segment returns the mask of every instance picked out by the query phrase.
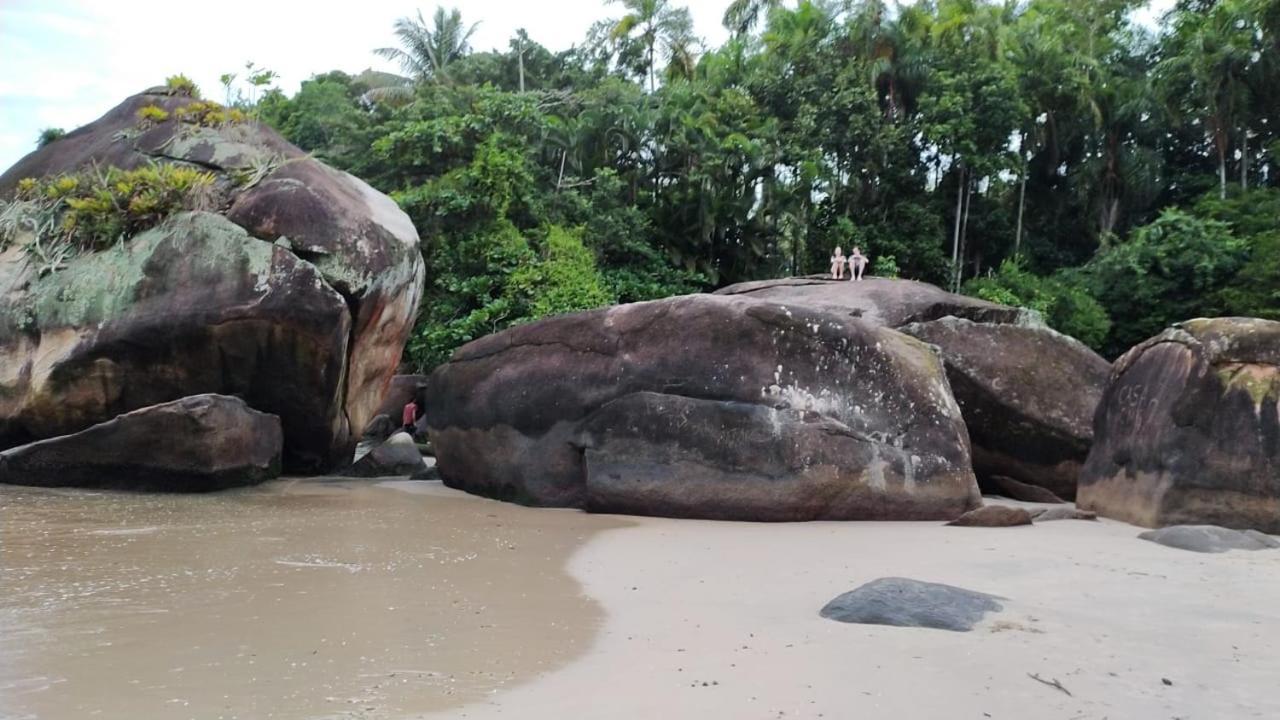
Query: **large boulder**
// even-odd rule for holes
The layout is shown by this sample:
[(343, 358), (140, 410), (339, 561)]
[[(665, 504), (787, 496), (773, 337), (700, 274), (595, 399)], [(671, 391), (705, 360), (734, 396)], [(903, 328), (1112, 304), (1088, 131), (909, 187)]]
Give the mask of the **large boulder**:
[[(74, 258), (65, 269), (42, 275), (19, 241), (0, 256), (0, 448), (77, 431), (130, 410), (192, 394), (212, 392), (242, 396), (251, 406), (279, 415), (285, 430), (285, 463), (295, 471), (320, 471), (348, 461), (356, 439), (373, 417), (398, 363), (423, 291), (424, 270), (415, 229), (395, 203), (356, 178), (319, 163), (258, 122), (247, 121), (206, 126), (175, 119), (194, 99), (155, 90), (130, 97), (103, 117), (30, 154), (0, 177), (0, 199), (14, 194), (19, 181), (108, 166), (130, 169), (154, 162), (197, 166), (215, 174), (209, 214), (181, 214), (113, 249)], [(160, 107), (175, 118), (156, 123), (140, 122), (137, 111), (146, 106)]]
[(951, 519), (981, 503), (970, 466), (968, 439), (940, 362), (928, 346), (899, 333), (843, 315), (749, 299), (696, 295), (556, 317), (517, 327), (466, 345), (430, 376), (427, 418), (442, 478), (448, 485), (480, 494), (532, 504), (580, 507), (593, 511), (744, 520), (885, 519)]
[(233, 397), (205, 394), (134, 410), (74, 434), (52, 438), (0, 452), (0, 483), (42, 486), (68, 486), (120, 489), (198, 492), (254, 484), (276, 477), (280, 470), (282, 435), (279, 418), (250, 409), (244, 401)]
[(907, 324), (935, 320), (949, 316), (960, 317), (978, 322), (1003, 323), (1036, 322), (1036, 314), (1027, 310), (1000, 305), (976, 298), (950, 293), (930, 284), (916, 281), (884, 278), (867, 278), (861, 281), (840, 281), (817, 276), (745, 282), (718, 289), (715, 294), (741, 296), (820, 308), (861, 318), (872, 323), (896, 328)]
[(986, 481), (996, 474), (1048, 489), (1061, 498), (1074, 499), (1077, 475), (1092, 442), (1092, 417), (1108, 377), (1109, 363), (1081, 343), (1047, 327), (1036, 312), (949, 293), (926, 283), (904, 280), (872, 278), (857, 282), (812, 278), (793, 278), (737, 284), (721, 289), (718, 294), (767, 299), (792, 306), (801, 305), (846, 314), (903, 331), (940, 348), (954, 392), (966, 422), (973, 445), (974, 468), (985, 490), (999, 490)]
[(1215, 318), (1182, 322), (1125, 353), (1117, 362), (1095, 419), (1095, 442), (1080, 478), (1079, 506), (1102, 515), (1149, 527), (1184, 524), (1207, 525), (1280, 533), (1280, 322), (1243, 318)]
[(1092, 419), (1109, 376), (1110, 364), (1080, 342), (1037, 323), (1009, 324), (976, 322), (956, 317), (945, 317), (934, 321), (908, 324), (900, 330), (941, 348), (950, 381), (968, 428), (973, 446), (974, 466), (984, 490), (1002, 487), (992, 476), (1004, 476), (1046, 489), (1059, 498), (1074, 499), (1079, 472), (1092, 444)]

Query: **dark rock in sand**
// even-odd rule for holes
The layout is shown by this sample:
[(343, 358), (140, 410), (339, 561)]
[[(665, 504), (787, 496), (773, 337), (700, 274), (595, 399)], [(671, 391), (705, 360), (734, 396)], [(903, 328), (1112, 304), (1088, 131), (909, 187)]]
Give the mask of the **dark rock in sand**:
[(1029, 510), (1034, 523), (1063, 520), (1097, 520), (1097, 513), (1067, 506), (1048, 508), (1038, 508)]
[(950, 526), (969, 527), (1008, 527), (1032, 524), (1032, 516), (1026, 509), (1000, 505), (987, 505), (970, 511), (946, 524)]
[(993, 475), (980, 479), (980, 485), (983, 489), (1012, 499), (1026, 502), (1049, 503), (1065, 503), (1065, 501), (1046, 488), (1021, 482), (1005, 476)]
[(1280, 533), (1280, 322), (1243, 318), (1221, 318), (1186, 321), (1133, 348), (1118, 360), (1095, 421), (1095, 443), (1080, 478), (1079, 506), (1106, 516), (1149, 527), (1190, 524), (1207, 524)]
[(466, 345), (431, 375), (427, 416), (441, 476), (448, 485), (479, 494), (537, 505), (581, 507), (592, 511), (745, 520), (886, 519), (950, 519), (980, 503), (969, 462), (967, 437), (939, 361), (926, 345), (886, 328), (819, 310), (741, 298), (696, 295), (556, 317), (513, 328)]
[(378, 444), (351, 466), (339, 472), (339, 476), (368, 478), (413, 475), (426, 467), (422, 456), (410, 435), (402, 431), (397, 431), (382, 443)]
[(0, 452), (0, 483), (40, 486), (56, 486), (189, 492), (201, 492), (259, 483), (276, 477), (280, 470), (282, 434), (278, 417), (252, 410), (239, 398), (204, 394), (135, 410), (71, 435), (52, 438)]
[(1049, 329), (1033, 311), (1008, 307), (952, 293), (921, 282), (873, 278), (858, 282), (796, 278), (737, 284), (718, 290), (719, 294), (765, 299), (790, 306), (801, 305), (850, 315), (898, 329), (939, 347), (943, 355), (952, 388), (960, 405), (973, 445), (974, 468), (980, 479), (997, 474), (1048, 489), (1060, 498), (1074, 498), (1077, 475), (1092, 442), (1092, 417), (1108, 377), (1109, 364), (1078, 341)]
[(149, 91), (132, 97), (97, 120), (24, 157), (0, 177), (0, 197), (10, 196), (20, 180), (109, 166), (131, 169), (151, 163), (193, 164), (215, 175), (209, 213), (183, 213), (117, 247), (73, 258), (64, 269), (41, 276), (24, 251), (31, 237), (21, 234), (0, 261), (0, 417), (0, 448), (79, 431), (128, 411), (202, 392), (242, 396), (252, 407), (280, 416), (285, 434), (285, 464), (299, 471), (324, 471), (347, 459), (358, 435), (373, 416), (411, 330), (425, 279), (416, 230), (395, 203), (358, 179), (321, 164), (257, 121), (203, 127), (173, 119), (143, 128), (136, 114), (151, 104), (172, 114), (193, 99)]
[(828, 603), (819, 613), (822, 617), (848, 623), (930, 628), (954, 631), (969, 631), (989, 613), (1001, 611), (1003, 598), (948, 585), (924, 582), (903, 578), (880, 578), (839, 596)]
[(1254, 530), (1238, 530), (1208, 525), (1178, 525), (1140, 533), (1139, 538), (1174, 548), (1203, 553), (1219, 553), (1231, 550), (1259, 550), (1280, 548), (1280, 539), (1275, 538)]

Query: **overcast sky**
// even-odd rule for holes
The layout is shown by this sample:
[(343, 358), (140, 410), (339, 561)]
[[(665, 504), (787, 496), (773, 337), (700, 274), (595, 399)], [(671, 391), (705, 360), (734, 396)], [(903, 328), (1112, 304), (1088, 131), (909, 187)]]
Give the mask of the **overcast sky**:
[[(350, 2), (282, 2), (278, 0), (227, 0), (198, 4), (169, 0), (0, 0), (0, 171), (32, 150), (40, 129), (57, 126), (69, 130), (92, 121), (126, 97), (179, 72), (193, 78), (210, 97), (219, 97), (221, 73), (240, 71), (247, 60), (280, 73), (280, 86), (290, 94), (310, 75), (336, 69), (354, 73), (367, 68), (396, 69), (372, 55), (372, 48), (394, 44), (391, 26), (396, 18), (412, 14), (419, 8), (429, 17), (436, 3), (416, 4), (408, 0), (361, 0)], [(622, 15), (622, 7), (597, 0), (447, 0), (443, 5), (460, 7), (467, 22), (480, 22), (472, 43), (478, 51), (504, 47), (517, 28), (526, 28), (532, 38), (555, 51), (580, 43), (593, 21)], [(719, 21), (728, 0), (695, 0), (688, 2), (698, 34), (713, 46), (726, 39)], [(1155, 0), (1157, 5), (1167, 6), (1174, 0)]]

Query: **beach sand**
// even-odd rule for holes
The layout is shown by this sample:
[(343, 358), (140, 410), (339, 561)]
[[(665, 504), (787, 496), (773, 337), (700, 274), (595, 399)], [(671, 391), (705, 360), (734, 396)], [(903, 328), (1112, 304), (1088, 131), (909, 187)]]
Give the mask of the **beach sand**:
[[(1280, 717), (1280, 551), (1208, 555), (1175, 550), (1137, 539), (1140, 528), (1110, 521), (1060, 521), (1014, 528), (960, 528), (920, 522), (764, 524), (638, 519), (635, 525), (598, 534), (571, 558), (570, 572), (609, 615), (591, 650), (561, 670), (438, 717), (493, 718), (806, 718), (1211, 719)], [(888, 575), (945, 583), (1007, 597), (1003, 610), (970, 632), (844, 624), (818, 617), (825, 602), (868, 581)]]
[(468, 496), (430, 483), (307, 480), (206, 495), (173, 495), (0, 487), (0, 720), (149, 719), (396, 718), (457, 706), (566, 663), (588, 648), (604, 616), (600, 605), (585, 595), (564, 568), (570, 554), (598, 530), (622, 526), (628, 521), (565, 510), (536, 510)]

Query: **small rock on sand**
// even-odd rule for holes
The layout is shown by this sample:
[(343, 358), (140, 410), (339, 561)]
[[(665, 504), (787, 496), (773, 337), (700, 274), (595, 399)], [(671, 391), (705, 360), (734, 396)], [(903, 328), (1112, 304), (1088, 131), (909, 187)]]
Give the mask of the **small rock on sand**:
[(922, 627), (962, 632), (971, 630), (988, 613), (1002, 610), (999, 597), (948, 585), (925, 582), (904, 578), (889, 577), (877, 579), (833, 599), (819, 612), (822, 617), (848, 623), (886, 625), (900, 627)]
[(1280, 539), (1275, 538), (1254, 530), (1240, 531), (1212, 525), (1177, 525), (1140, 533), (1139, 538), (1174, 548), (1203, 553), (1219, 553), (1231, 550), (1258, 550), (1280, 548)]
[(1062, 506), (1050, 508), (1037, 508), (1029, 511), (1035, 523), (1059, 520), (1097, 520), (1097, 512), (1083, 510), (1070, 506)]
[(1032, 524), (1032, 516), (1027, 510), (1003, 505), (987, 505), (965, 513), (947, 524), (951, 526), (972, 527), (1006, 527)]

